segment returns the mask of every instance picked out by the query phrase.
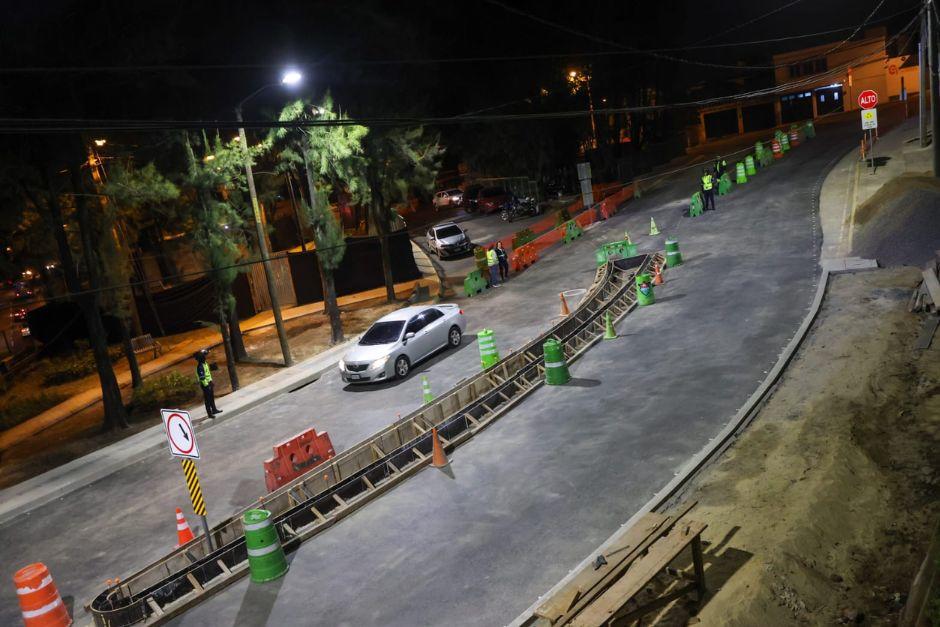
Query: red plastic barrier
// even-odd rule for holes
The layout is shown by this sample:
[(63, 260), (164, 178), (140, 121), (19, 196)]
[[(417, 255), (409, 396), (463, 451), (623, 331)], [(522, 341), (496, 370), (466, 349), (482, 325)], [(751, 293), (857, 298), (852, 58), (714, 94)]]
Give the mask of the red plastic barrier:
[(538, 255), (536, 249), (530, 242), (513, 251), (511, 255), (511, 262), (513, 271), (518, 272), (528, 267), (538, 260)]
[(275, 456), (263, 462), (265, 481), (266, 486), (269, 492), (274, 491), (305, 473), (320, 463), (333, 457), (335, 452), (328, 433), (324, 432), (318, 432), (313, 427), (272, 447)]

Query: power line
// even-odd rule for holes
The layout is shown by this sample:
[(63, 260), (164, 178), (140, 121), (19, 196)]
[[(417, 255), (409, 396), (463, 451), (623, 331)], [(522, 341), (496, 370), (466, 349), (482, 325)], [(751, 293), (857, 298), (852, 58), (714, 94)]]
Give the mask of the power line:
[(702, 43), (722, 37), (724, 35), (754, 23), (784, 10), (802, 1), (803, 0), (792, 0), (792, 1), (775, 9), (744, 22), (731, 27), (723, 31), (700, 40), (696, 43)]
[[(340, 61), (309, 61), (291, 64), (299, 68), (310, 68), (334, 66), (378, 66), (482, 63), (598, 57), (626, 56), (698, 50), (710, 50), (733, 47), (752, 46), (818, 37), (857, 29), (857, 24), (814, 32), (727, 43), (704, 44), (648, 49), (639, 48), (595, 51), (519, 54), (515, 55), (455, 57), (379, 59), (367, 59)], [(283, 64), (267, 63), (244, 63), (240, 64), (210, 64), (91, 66), (54, 66), (0, 67), (0, 74), (40, 74), (154, 72), (250, 70), (283, 69)], [(920, 5), (914, 5), (868, 23), (880, 23), (917, 9)]]
[[(790, 61), (785, 63), (769, 65), (752, 65), (748, 64), (734, 65), (693, 60), (648, 50), (643, 50), (585, 32), (547, 19), (520, 9), (508, 5), (498, 0), (484, 0), (509, 12), (558, 30), (602, 44), (663, 60), (691, 65), (721, 69), (746, 70), (774, 70), (821, 56), (817, 54), (810, 58)], [(878, 10), (885, 0), (881, 0), (866, 20), (857, 26), (851, 36), (822, 55), (823, 56), (839, 48), (867, 24), (873, 14)]]

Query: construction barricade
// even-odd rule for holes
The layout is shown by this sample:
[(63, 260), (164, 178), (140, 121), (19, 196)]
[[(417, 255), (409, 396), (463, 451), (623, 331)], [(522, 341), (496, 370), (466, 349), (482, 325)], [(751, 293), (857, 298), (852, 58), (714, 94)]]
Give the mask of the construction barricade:
[(312, 428), (278, 444), (273, 447), (274, 457), (264, 461), (264, 472), (266, 488), (270, 492), (292, 481), (313, 467), (334, 456), (335, 452), (328, 433), (324, 432), (318, 432)]
[(511, 266), (514, 272), (518, 272), (530, 266), (538, 260), (538, 255), (534, 246), (529, 242), (512, 251), (510, 258)]
[(487, 283), (482, 272), (478, 269), (470, 272), (464, 280), (464, 292), (466, 297), (471, 297), (482, 292), (487, 287)]
[(703, 211), (703, 200), (701, 191), (695, 191), (691, 198), (689, 205), (689, 217), (696, 217), (702, 215)]

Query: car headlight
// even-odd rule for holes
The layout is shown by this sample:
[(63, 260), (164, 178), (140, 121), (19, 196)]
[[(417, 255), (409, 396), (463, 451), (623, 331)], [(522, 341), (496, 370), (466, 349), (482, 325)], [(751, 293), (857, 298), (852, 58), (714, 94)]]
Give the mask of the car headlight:
[(342, 359), (340, 359), (338, 363), (339, 365), (340, 370), (346, 371), (346, 365), (344, 360)]
[(370, 369), (376, 369), (381, 368), (385, 366), (389, 358), (390, 357), (386, 356), (381, 358), (377, 359), (370, 364)]

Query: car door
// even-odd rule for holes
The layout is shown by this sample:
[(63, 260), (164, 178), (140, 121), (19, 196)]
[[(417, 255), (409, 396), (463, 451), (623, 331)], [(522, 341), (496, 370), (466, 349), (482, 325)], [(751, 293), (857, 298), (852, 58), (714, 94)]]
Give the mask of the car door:
[(423, 312), (412, 317), (408, 322), (405, 329), (405, 337), (410, 333), (414, 334), (413, 338), (408, 339), (404, 352), (412, 363), (416, 363), (427, 354), (426, 345), (428, 341), (427, 334), (423, 332), (427, 323), (423, 318)]
[(425, 324), (423, 331), (429, 338), (429, 346), (428, 353), (438, 350), (447, 344), (447, 328), (444, 319), (444, 314), (439, 309), (431, 307), (422, 313)]

